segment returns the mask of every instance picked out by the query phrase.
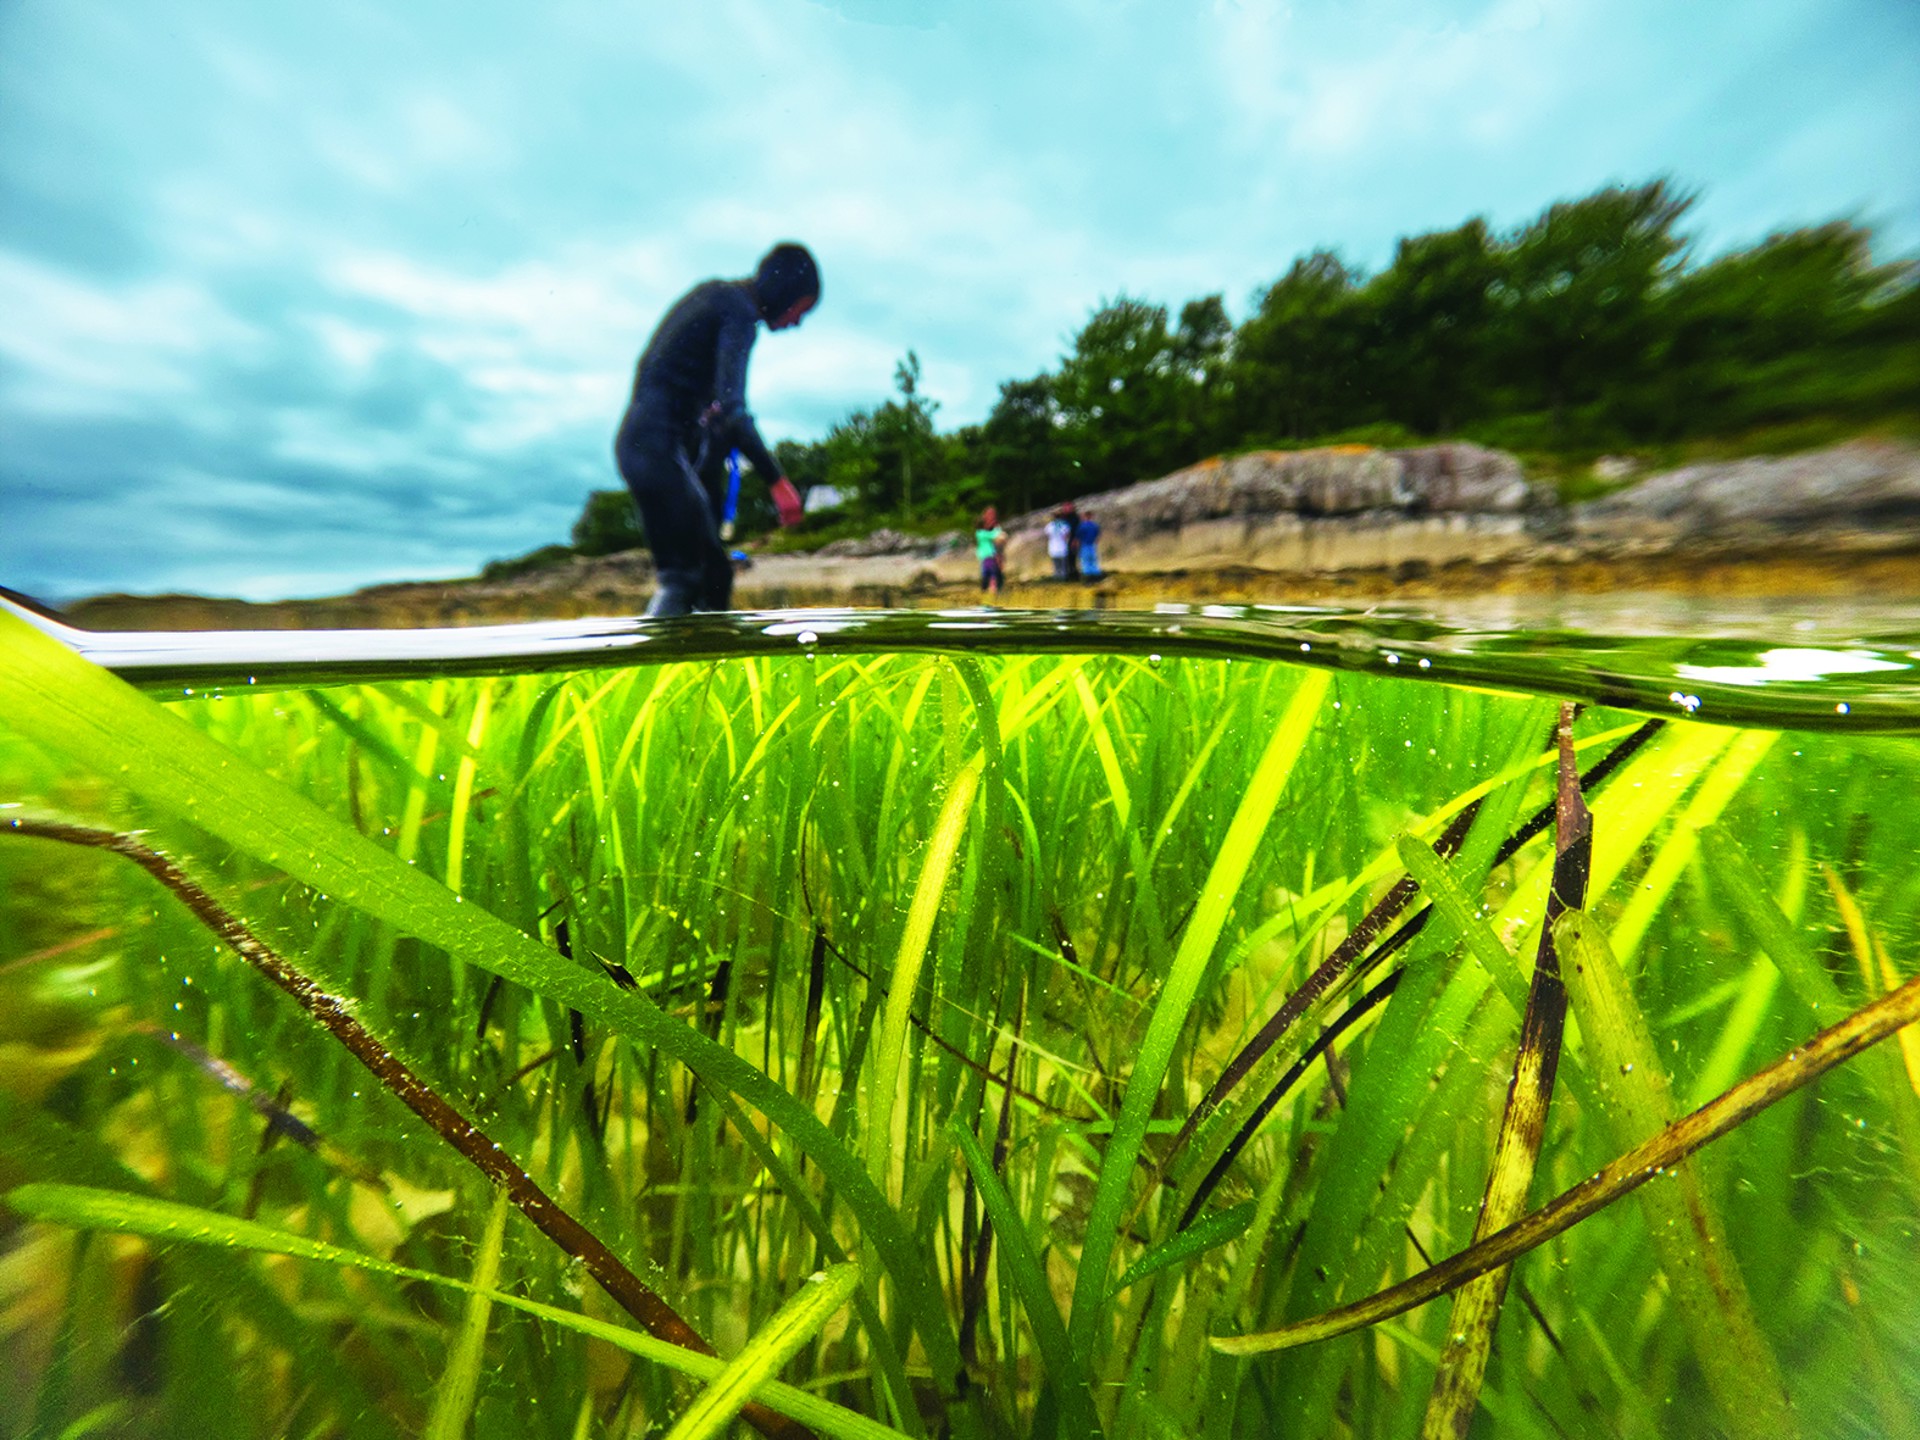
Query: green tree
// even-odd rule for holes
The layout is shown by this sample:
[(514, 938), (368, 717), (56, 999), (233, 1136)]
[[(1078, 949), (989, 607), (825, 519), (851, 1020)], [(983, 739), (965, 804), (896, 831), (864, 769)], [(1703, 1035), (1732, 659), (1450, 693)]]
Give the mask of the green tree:
[(1081, 473), (1080, 493), (1117, 487), (1164, 472), (1171, 456), (1178, 453), (1175, 356), (1165, 308), (1123, 296), (1100, 307), (1076, 336), (1072, 353), (1065, 358), (1051, 388), (1073, 457)]
[(1660, 300), (1665, 343), (1657, 371), (1640, 389), (1638, 415), (1649, 433), (1665, 436), (1791, 419), (1810, 413), (1879, 409), (1898, 373), (1887, 366), (1900, 349), (1897, 338), (1880, 332), (1886, 305), (1899, 294), (1904, 267), (1874, 267), (1868, 231), (1843, 222), (1771, 236), (1758, 246), (1726, 255), (1678, 277)]
[(1355, 275), (1334, 253), (1321, 250), (1295, 261), (1288, 273), (1263, 293), (1234, 340), (1232, 369), (1238, 430), (1241, 438), (1302, 440), (1371, 420), (1364, 370), (1367, 362), (1364, 313)]
[(1366, 281), (1327, 249), (1304, 255), (1260, 295), (1236, 331), (1218, 294), (1187, 302), (1170, 330), (1167, 308), (1122, 295), (1090, 315), (1054, 371), (1004, 383), (985, 423), (940, 435), (914, 350), (895, 366), (895, 397), (849, 414), (816, 443), (780, 445), (778, 455), (797, 485), (834, 484), (868, 517), (960, 514), (989, 500), (1017, 512), (1163, 474), (1215, 450), (1279, 440), (1307, 441), (1379, 423), (1433, 435), (1464, 428), (1497, 444), (1566, 449), (1734, 430), (1817, 415), (1862, 420), (1920, 412), (1920, 266), (1871, 264), (1867, 231), (1841, 222), (1771, 237), (1763, 244), (1691, 269), (1677, 228), (1693, 198), (1661, 179), (1558, 203), (1506, 236), (1492, 235), (1484, 219), (1399, 241), (1392, 265)]
[(1611, 389), (1644, 377), (1660, 335), (1654, 300), (1683, 247), (1673, 228), (1694, 202), (1659, 180), (1635, 188), (1610, 187), (1578, 201), (1557, 203), (1510, 242), (1505, 272), (1491, 293), (1501, 314), (1491, 356), (1515, 403), (1513, 408), (1548, 410), (1557, 438), (1570, 439), (1570, 414), (1577, 407), (1601, 408)]
[(1493, 314), (1492, 290), (1502, 277), (1504, 258), (1492, 241), (1484, 221), (1477, 218), (1456, 229), (1399, 240), (1393, 264), (1366, 284), (1365, 299), (1373, 326), (1366, 358), (1371, 373), (1371, 387), (1387, 417), (1428, 435), (1449, 432), (1463, 420), (1485, 412), (1489, 327)]
[(1234, 332), (1221, 294), (1215, 294), (1185, 303), (1170, 343), (1175, 433), (1170, 447), (1174, 464), (1188, 463), (1220, 448), (1225, 443), (1233, 399), (1231, 356)]
[(583, 555), (593, 556), (611, 554), (643, 547), (647, 541), (632, 496), (624, 489), (591, 492), (579, 517), (572, 528), (571, 537), (574, 550)]
[(825, 455), (825, 482), (853, 499), (855, 506), (870, 513), (887, 508), (890, 498), (879, 463), (874, 412), (858, 409), (831, 427), (822, 445)]
[(939, 515), (968, 520), (988, 503), (996, 503), (987, 472), (987, 444), (984, 424), (962, 426), (948, 435), (933, 437), (942, 473), (942, 479), (927, 491), (929, 508)]
[[(919, 393), (921, 363), (915, 351), (910, 349), (896, 367), (894, 380), (903, 398), (899, 405), (889, 402), (879, 419), (880, 439), (883, 447), (895, 450), (900, 478), (900, 505), (907, 518), (911, 520), (914, 510), (913, 469), (916, 454), (925, 459), (939, 459), (932, 444), (934, 437), (932, 418), (939, 403), (923, 399)], [(938, 477), (922, 475), (923, 486)]]
[(1053, 397), (1052, 377), (1044, 373), (1029, 379), (1002, 382), (998, 399), (983, 428), (982, 445), (985, 477), (990, 498), (1003, 508), (1021, 514), (1072, 494), (1075, 473), (1067, 453), (1059, 409)]

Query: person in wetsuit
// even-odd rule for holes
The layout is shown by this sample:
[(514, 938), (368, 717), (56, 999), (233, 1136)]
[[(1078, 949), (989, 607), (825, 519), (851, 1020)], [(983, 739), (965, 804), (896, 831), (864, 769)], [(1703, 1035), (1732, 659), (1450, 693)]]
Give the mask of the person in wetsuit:
[(745, 402), (747, 365), (760, 321), (776, 332), (795, 327), (818, 300), (821, 288), (817, 264), (806, 247), (786, 241), (770, 249), (751, 278), (703, 282), (668, 310), (639, 359), (630, 402), (614, 443), (615, 460), (639, 513), (659, 580), (646, 614), (651, 618), (730, 608), (734, 570), (719, 533), (726, 484), (725, 455), (736, 448), (768, 483), (783, 526), (797, 523), (802, 513), (798, 494), (764, 444)]

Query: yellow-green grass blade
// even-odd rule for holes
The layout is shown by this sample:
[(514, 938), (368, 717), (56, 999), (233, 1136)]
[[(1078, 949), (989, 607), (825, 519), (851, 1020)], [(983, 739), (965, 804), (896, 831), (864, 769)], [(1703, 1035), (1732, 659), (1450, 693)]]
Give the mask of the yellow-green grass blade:
[(1074, 675), (1074, 684), (1119, 823), (1124, 828), (1129, 822), (1132, 808), (1131, 793), (1101, 705), (1082, 670)]
[(997, 1240), (1001, 1262), (1020, 1309), (1025, 1315), (1036, 1345), (1046, 1384), (1054, 1388), (1066, 1434), (1098, 1440), (1100, 1423), (1086, 1388), (1065, 1385), (1072, 1366), (1066, 1331), (1047, 1279), (1044, 1264), (1033, 1248), (1026, 1225), (977, 1137), (956, 1118), (948, 1126), (973, 1178)]
[[(1829, 890), (1837, 906), (1862, 978), (1863, 994), (1870, 996), (1880, 992), (1897, 989), (1901, 981), (1883, 940), (1869, 921), (1860, 903), (1831, 865), (1822, 867)], [(1920, 1096), (1920, 1033), (1905, 1029), (1898, 1037), (1900, 1051), (1908, 1073), (1908, 1087)]]
[[(425, 811), (426, 789), (423, 785), (409, 788), (404, 807), (395, 850), (402, 860), (410, 862), (416, 858)], [(423, 724), (411, 769), (422, 775), (434, 774), (435, 756), (443, 736), (437, 724)], [(437, 699), (444, 694), (444, 683), (436, 683), (430, 687), (430, 695)]]
[(1200, 781), (1215, 751), (1226, 736), (1234, 717), (1231, 710), (1223, 707), (1222, 714), (1189, 764), (1179, 786), (1158, 820), (1158, 827), (1147, 850), (1146, 862), (1149, 872), (1159, 857), (1162, 846), (1174, 832), (1176, 824)]
[(846, 1261), (810, 1277), (748, 1342), (739, 1355), (715, 1377), (669, 1432), (668, 1440), (710, 1440), (723, 1431), (751, 1398), (843, 1308), (859, 1284), (859, 1265)]
[(1697, 851), (1699, 832), (1713, 823), (1781, 736), (1777, 731), (1746, 730), (1737, 734), (1679, 815), (1612, 929), (1614, 953), (1625, 965), (1635, 956), (1647, 929), (1687, 863)]
[(1517, 1016), (1525, 1010), (1527, 980), (1514, 956), (1503, 946), (1478, 909), (1429, 843), (1412, 835), (1402, 835), (1396, 843), (1397, 852), (1412, 877), (1419, 882), (1421, 896), (1430, 902), (1452, 930), (1464, 939), (1468, 951)]
[(1689, 1104), (1696, 1108), (1733, 1084), (1743, 1071), (1747, 1055), (1759, 1037), (1760, 1028), (1778, 989), (1781, 973), (1766, 959), (1758, 959), (1750, 965), (1744, 978), (1737, 982), (1732, 1005), (1721, 1024), (1711, 1050), (1695, 1075), (1689, 1093)]
[[(1274, 986), (1294, 974), (1296, 965), (1321, 940), (1322, 932), (1359, 897), (1393, 871), (1396, 863), (1405, 864), (1396, 846), (1388, 845), (1353, 877), (1326, 881), (1297, 902), (1309, 917), (1295, 928), (1299, 937), (1285, 962), (1271, 969)], [(1409, 825), (1410, 835), (1437, 834), (1465, 808), (1548, 763), (1553, 753), (1540, 752), (1531, 716), (1517, 728), (1515, 753), (1493, 774)], [(1183, 1169), (1203, 1174), (1240, 1123), (1237, 1106), (1221, 1105), (1205, 1115), (1194, 1129)], [(1290, 1063), (1301, 1041), (1276, 1046), (1240, 1083), (1241, 1093), (1257, 1093), (1266, 1080)], [(1253, 947), (1292, 922), (1283, 914), (1263, 924), (1240, 941), (1222, 965), (1222, 973), (1236, 965)], [(1304, 1033), (1302, 1026), (1344, 995), (1357, 975), (1351, 972), (1327, 990), (1295, 1026), (1296, 1037)], [(1624, 725), (1575, 743), (1576, 753), (1625, 739), (1640, 727)], [(1511, 984), (1503, 990), (1517, 1016), (1523, 1006), (1525, 983), (1515, 963), (1506, 967)], [(1500, 808), (1504, 814), (1522, 798), (1516, 790)], [(1498, 837), (1487, 830), (1483, 844), (1489, 854)], [(1264, 995), (1254, 1013), (1265, 1014), (1271, 997)], [(1550, 702), (1538, 706), (1543, 716), (1552, 712)], [(1489, 941), (1498, 950), (1498, 939)]]
[(1325, 671), (1304, 672), (1245, 790), (1208, 875), (1140, 1045), (1113, 1134), (1102, 1163), (1080, 1263), (1068, 1327), (1074, 1374), (1069, 1383), (1076, 1383), (1088, 1364), (1107, 1293), (1107, 1275), (1134, 1167), (1179, 1037), (1191, 1010), (1195, 994), (1249, 865), (1327, 695), (1331, 679)]
[(497, 1188), (481, 1240), (469, 1291), (466, 1310), (446, 1368), (436, 1389), (433, 1406), (423, 1433), (425, 1440), (456, 1440), (466, 1432), (472, 1416), (485, 1349), (485, 1342), (501, 1260), (509, 1198), (506, 1188)]
[[(3, 1197), (9, 1208), (28, 1218), (79, 1229), (141, 1236), (153, 1240), (287, 1256), (485, 1296), (489, 1304), (510, 1308), (614, 1346), (637, 1357), (703, 1381), (715, 1380), (726, 1369), (727, 1361), (663, 1342), (645, 1333), (498, 1290), (481, 1291), (473, 1282), (414, 1268), (284, 1230), (194, 1206), (94, 1187), (34, 1182), (14, 1189)], [(905, 1440), (899, 1431), (778, 1381), (766, 1380), (752, 1393), (754, 1399), (824, 1433), (848, 1440)]]
[[(1742, 845), (1720, 822), (1704, 828), (1700, 837), (1719, 892), (1725, 895), (1797, 997), (1820, 1023), (1833, 1023), (1850, 1009), (1833, 977), (1815, 955), (1813, 947), (1770, 892)], [(1874, 1083), (1891, 1108), (1895, 1135), (1904, 1161), (1904, 1178), (1910, 1194), (1920, 1198), (1920, 1105), (1901, 1070), (1901, 1057), (1880, 1049), (1863, 1060), (1876, 1076)]]
[[(1751, 1440), (1794, 1435), (1799, 1432), (1776, 1359), (1762, 1332), (1727, 1238), (1728, 1230), (1703, 1181), (1700, 1166), (1691, 1157), (1672, 1166), (1672, 1181), (1645, 1186), (1638, 1191), (1653, 1242), (1694, 1353), (1729, 1434)], [(1677, 1115), (1670, 1081), (1643, 1014), (1602, 928), (1587, 915), (1571, 911), (1557, 922), (1568, 989), (1588, 1053), (1601, 1077), (1601, 1108), (1616, 1147), (1628, 1150), (1664, 1129)]]
[(1192, 1224), (1147, 1251), (1121, 1275), (1114, 1287), (1116, 1292), (1165, 1269), (1175, 1266), (1239, 1237), (1252, 1225), (1256, 1215), (1257, 1201), (1249, 1200), (1225, 1209), (1203, 1215)]
[(487, 729), (493, 696), (493, 686), (484, 683), (479, 686), (466, 739), (466, 750), (461, 753), (457, 766), (453, 797), (449, 817), (447, 857), (445, 871), (445, 886), (457, 895), (462, 892), (467, 829), (477, 766), (476, 754)]
[[(814, 1235), (824, 1258), (837, 1264), (848, 1258), (829, 1224), (798, 1175), (742, 1111), (737, 1101), (722, 1089), (713, 1092), (735, 1133), (780, 1185), (798, 1214), (799, 1222)], [(891, 1333), (884, 1327), (870, 1284), (854, 1292), (853, 1301), (873, 1347), (874, 1361), (901, 1417), (917, 1437), (925, 1433), (914, 1405), (911, 1385)]]
[(1066, 1331), (1045, 1276), (1044, 1266), (1032, 1247), (1025, 1225), (978, 1138), (956, 1119), (949, 1127), (979, 1191), (986, 1214), (993, 1227), (1015, 1295), (1028, 1320), (1046, 1372), (1053, 1379), (1065, 1374), (1067, 1366)]
[[(1595, 824), (1589, 896), (1593, 904), (1606, 894), (1663, 821), (1667, 819), (1740, 732), (1693, 724), (1671, 724), (1642, 750), (1591, 805)], [(1521, 880), (1492, 922), (1503, 940), (1516, 947), (1541, 926), (1552, 866), (1542, 863)]]
[(1802, 933), (1781, 909), (1738, 840), (1720, 822), (1702, 829), (1700, 838), (1719, 890), (1732, 902), (1732, 907), (1751, 930), (1768, 958), (1778, 967), (1795, 994), (1821, 1024), (1838, 1020), (1850, 1008), (1832, 977), (1820, 963)]
[[(1476, 967), (1464, 983), (1440, 987), (1445, 957), (1453, 944), (1443, 924), (1429, 924), (1406, 954), (1404, 980), (1389, 1003), (1373, 1042), (1354, 1070), (1350, 1100), (1317, 1166), (1288, 1309), (1300, 1314), (1330, 1306), (1347, 1285), (1374, 1283), (1400, 1233), (1400, 1217), (1414, 1201), (1407, 1195), (1390, 1222), (1374, 1218), (1384, 1204), (1379, 1175), (1391, 1175), (1390, 1190), (1427, 1186), (1428, 1165), (1395, 1154), (1447, 1129), (1450, 1121), (1424, 1121), (1428, 1106), (1440, 1106), (1440, 1117), (1453, 1114), (1444, 1101), (1475, 1069), (1454, 1048), (1463, 1045), (1468, 1057), (1491, 1053), (1500, 1029), (1508, 1029), (1524, 1004), (1481, 1010), (1479, 1027), (1468, 1029), (1488, 978)], [(1539, 733), (1554, 707), (1541, 702), (1516, 723), (1495, 778), (1468, 791), (1471, 799), (1489, 798), (1452, 867), (1482, 878), (1524, 797), (1524, 778), (1544, 762)], [(1322, 1365), (1307, 1395), (1302, 1421), (1311, 1431), (1331, 1425), (1331, 1389), (1338, 1379), (1332, 1365)], [(1257, 1220), (1237, 1295), (1247, 1289), (1268, 1228)], [(1389, 848), (1372, 867), (1383, 875), (1394, 852)], [(1458, 814), (1464, 800), (1457, 796), (1439, 814)], [(1437, 1070), (1444, 1078), (1437, 1092), (1427, 1080)], [(1632, 727), (1598, 737), (1619, 741)], [(1224, 1312), (1240, 1320), (1238, 1301)], [(1469, 1043), (1487, 1025), (1494, 1027), (1483, 1039)]]
[(964, 764), (956, 773), (932, 833), (891, 974), (878, 1047), (873, 1057), (865, 1134), (869, 1171), (876, 1185), (897, 1203), (900, 1193), (891, 1162), (894, 1157), (892, 1120), (905, 1057), (912, 1007), (951, 867), (966, 829), (970, 809), (980, 778), (980, 761)]

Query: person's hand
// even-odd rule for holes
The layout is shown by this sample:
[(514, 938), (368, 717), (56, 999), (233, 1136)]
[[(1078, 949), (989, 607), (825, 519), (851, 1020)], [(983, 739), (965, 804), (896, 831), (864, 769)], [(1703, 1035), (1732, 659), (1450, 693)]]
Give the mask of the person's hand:
[(798, 491), (784, 474), (770, 485), (770, 493), (779, 515), (779, 521), (783, 528), (791, 528), (799, 523), (803, 515), (802, 503)]

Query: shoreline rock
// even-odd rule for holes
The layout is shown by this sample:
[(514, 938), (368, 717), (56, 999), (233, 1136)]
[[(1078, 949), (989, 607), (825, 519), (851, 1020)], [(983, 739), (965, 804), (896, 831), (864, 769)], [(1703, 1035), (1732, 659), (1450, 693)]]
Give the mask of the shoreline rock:
[[(1042, 530), (1051, 508), (1009, 521), (1007, 603), (1113, 606), (1176, 599), (1396, 598), (1422, 594), (1731, 588), (1746, 593), (1920, 594), (1920, 447), (1888, 441), (1857, 441), (1801, 455), (1704, 463), (1656, 473), (1600, 499), (1567, 506), (1527, 477), (1513, 456), (1465, 443), (1396, 450), (1347, 447), (1230, 456), (1075, 502), (1100, 520), (1107, 580), (1097, 585), (1034, 584), (1051, 574)], [(97, 596), (66, 608), (73, 622), (96, 629), (301, 628), (444, 624), (639, 612), (652, 591), (652, 566), (643, 552), (568, 562), (508, 579), (387, 584), (342, 596), (261, 604), (194, 596)], [(964, 531), (923, 539), (884, 529), (807, 554), (762, 554), (737, 578), (736, 603), (746, 609), (818, 605), (951, 606), (977, 600), (977, 566)]]
[(1656, 474), (1616, 494), (1567, 508), (1567, 536), (1575, 546), (1627, 546), (1643, 551), (1650, 547), (1749, 546), (1785, 538), (1802, 545), (1812, 539), (1841, 540), (1857, 531), (1891, 538), (1920, 532), (1920, 449), (1890, 442), (1858, 441), (1807, 454), (1698, 464)]

